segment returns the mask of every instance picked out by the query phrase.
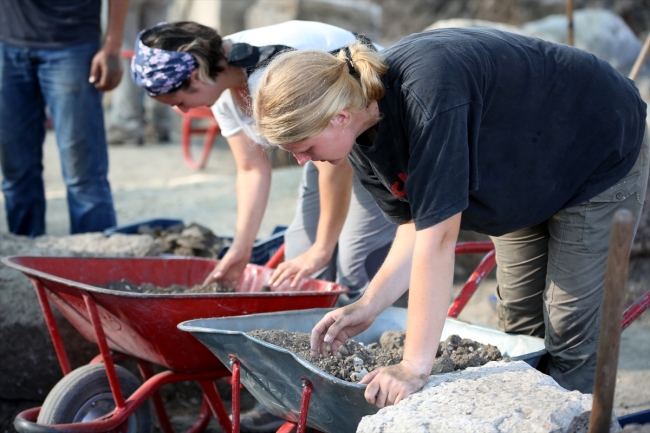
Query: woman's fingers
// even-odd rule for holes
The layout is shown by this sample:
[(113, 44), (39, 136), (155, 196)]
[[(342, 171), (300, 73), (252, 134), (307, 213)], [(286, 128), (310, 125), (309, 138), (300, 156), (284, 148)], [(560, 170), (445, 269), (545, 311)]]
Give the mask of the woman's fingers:
[(428, 376), (419, 374), (409, 366), (402, 363), (392, 366), (380, 368), (370, 373), (359, 382), (362, 384), (368, 384), (364, 393), (364, 396), (369, 403), (374, 404), (381, 408), (396, 404), (414, 392), (420, 390), (425, 383)]
[(379, 381), (375, 380), (375, 379), (382, 369), (379, 368), (370, 373), (365, 377), (364, 377), (360, 383), (369, 383), (364, 392), (364, 396), (370, 404), (375, 404), (377, 395), (379, 391), (380, 385)]
[(312, 331), (310, 342), (312, 356), (316, 357), (319, 353), (326, 357), (327, 355), (327, 346), (329, 343), (324, 343), (325, 336), (331, 326), (335, 323), (337, 314), (339, 310), (336, 310), (325, 315), (315, 326)]
[(204, 281), (203, 284), (204, 287), (216, 281), (223, 276), (223, 272), (222, 269), (224, 268), (223, 261), (222, 261), (210, 272)]
[(362, 384), (369, 384), (377, 375), (380, 372), (381, 368), (378, 368), (369, 373), (361, 379), (359, 383)]
[(277, 269), (274, 271), (269, 279), (268, 284), (273, 287), (279, 286), (280, 284), (293, 275), (299, 270), (292, 262), (286, 262), (279, 265)]

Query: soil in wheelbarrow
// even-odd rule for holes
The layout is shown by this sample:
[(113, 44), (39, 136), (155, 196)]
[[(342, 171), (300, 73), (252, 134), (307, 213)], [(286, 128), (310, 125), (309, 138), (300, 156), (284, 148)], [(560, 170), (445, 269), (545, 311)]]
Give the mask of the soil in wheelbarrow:
[(131, 293), (148, 294), (174, 294), (197, 293), (231, 293), (236, 291), (236, 287), (229, 286), (216, 282), (210, 284), (205, 286), (197, 285), (191, 287), (174, 284), (168, 287), (159, 287), (149, 283), (143, 283), (139, 285), (124, 279), (118, 281), (110, 282), (102, 287), (107, 289)]
[[(248, 335), (258, 339), (287, 349), (307, 360), (320, 369), (340, 379), (350, 382), (359, 382), (363, 376), (379, 367), (397, 364), (402, 361), (405, 337), (405, 331), (388, 331), (382, 334), (380, 341), (365, 345), (350, 339), (345, 342), (339, 349), (339, 356), (330, 356), (325, 358), (320, 355), (312, 359), (310, 347), (310, 334), (280, 330), (269, 330), (261, 329), (249, 332)], [(431, 374), (440, 374), (483, 365), (490, 361), (494, 361), (503, 359), (498, 347), (479, 343), (469, 339), (464, 339), (457, 335), (452, 335), (439, 344), (438, 350)]]

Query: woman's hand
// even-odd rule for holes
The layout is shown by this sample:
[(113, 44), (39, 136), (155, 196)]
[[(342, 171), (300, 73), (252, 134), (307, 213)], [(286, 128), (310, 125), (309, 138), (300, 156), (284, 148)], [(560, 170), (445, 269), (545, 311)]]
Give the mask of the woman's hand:
[(291, 260), (281, 263), (273, 273), (267, 283), (272, 287), (278, 286), (287, 279), (292, 278), (290, 285), (294, 289), (301, 279), (310, 275), (326, 266), (331, 259), (333, 251), (314, 245), (304, 253)]
[(360, 382), (362, 384), (368, 384), (364, 393), (365, 398), (369, 403), (377, 405), (380, 408), (396, 404), (411, 394), (421, 389), (426, 382), (431, 372), (403, 359), (400, 364), (379, 368), (366, 375)]
[(372, 307), (372, 303), (368, 302), (362, 297), (358, 301), (347, 306), (330, 312), (321, 319), (312, 330), (311, 339), (311, 350), (314, 357), (320, 354), (325, 357), (329, 356), (328, 349), (331, 354), (337, 354), (339, 348), (346, 340), (355, 336), (367, 329), (373, 322), (378, 314)]
[(208, 275), (203, 284), (205, 286), (213, 282), (218, 281), (228, 286), (232, 287), (236, 286), (250, 259), (251, 255), (250, 249), (247, 250), (238, 248), (233, 245), (226, 253), (216, 266), (214, 270)]

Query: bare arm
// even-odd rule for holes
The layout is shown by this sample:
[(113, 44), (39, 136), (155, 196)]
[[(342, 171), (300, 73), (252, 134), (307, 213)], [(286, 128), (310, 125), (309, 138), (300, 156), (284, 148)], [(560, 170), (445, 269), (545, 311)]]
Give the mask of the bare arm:
[(331, 343), (331, 353), (336, 353), (343, 342), (368, 328), (380, 312), (389, 306), (409, 287), (409, 308), (407, 321), (406, 340), (403, 360), (400, 364), (375, 370), (360, 382), (368, 385), (365, 392), (366, 399), (380, 407), (395, 404), (423, 386), (430, 372), (440, 338), (451, 294), (453, 279), (454, 251), (460, 225), (460, 213), (436, 225), (416, 232), (413, 222), (401, 225), (398, 229), (395, 240), (386, 260), (369, 286), (368, 290), (360, 300), (350, 305), (327, 314), (313, 329), (311, 339), (312, 354), (319, 352), (325, 356)]
[(386, 259), (369, 285), (363, 296), (355, 303), (327, 314), (313, 329), (311, 339), (312, 354), (315, 355), (320, 352), (323, 356), (327, 356), (328, 346), (331, 346), (331, 353), (337, 353), (339, 347), (348, 339), (367, 329), (377, 315), (399, 298), (408, 289), (413, 251), (415, 240), (415, 230), (413, 222), (409, 222), (398, 227), (395, 238)]
[(349, 163), (346, 161), (336, 166), (326, 162), (313, 162), (319, 171), (320, 214), (315, 242), (306, 252), (295, 258), (280, 264), (269, 280), (270, 285), (277, 286), (287, 279), (292, 278), (291, 286), (295, 287), (300, 279), (320, 269), (328, 263), (331, 258), (337, 243), (348, 213), (352, 191), (353, 171)]
[(260, 227), (268, 201), (271, 181), (271, 167), (264, 148), (252, 142), (245, 133), (242, 131), (226, 139), (234, 155), (237, 167), (236, 193), (237, 201), (237, 216), (233, 243), (226, 254), (211, 274), (206, 278), (205, 284), (217, 280), (221, 280), (230, 285), (236, 284), (251, 256), (251, 250)]
[(444, 324), (453, 284), (454, 252), (460, 226), (460, 213), (434, 226), (416, 232), (410, 283), (409, 303), (405, 345), (403, 359), (400, 364), (376, 370), (364, 378), (361, 383), (368, 383), (365, 393), (366, 400), (380, 407), (396, 404), (403, 399), (422, 388), (430, 374)]
[(104, 91), (108, 91), (114, 89), (120, 82), (122, 75), (122, 69), (120, 57), (124, 24), (128, 8), (128, 0), (110, 0), (109, 5), (107, 30), (103, 45), (93, 58), (90, 71), (89, 82), (94, 84), (97, 89)]

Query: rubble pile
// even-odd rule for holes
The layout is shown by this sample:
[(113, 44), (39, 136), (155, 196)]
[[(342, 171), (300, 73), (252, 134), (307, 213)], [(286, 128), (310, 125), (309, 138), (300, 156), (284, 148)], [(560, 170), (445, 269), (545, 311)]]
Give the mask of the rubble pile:
[(170, 254), (182, 256), (187, 256), (202, 257), (216, 259), (222, 247), (230, 244), (232, 239), (220, 237), (204, 226), (194, 223), (187, 225), (180, 223), (164, 228), (146, 225), (141, 225), (138, 229), (138, 234), (144, 234), (152, 236), (160, 247), (161, 254)]

